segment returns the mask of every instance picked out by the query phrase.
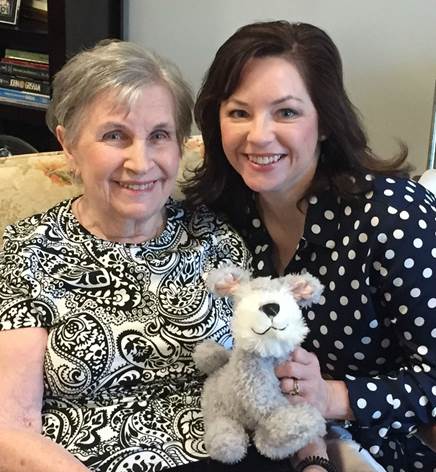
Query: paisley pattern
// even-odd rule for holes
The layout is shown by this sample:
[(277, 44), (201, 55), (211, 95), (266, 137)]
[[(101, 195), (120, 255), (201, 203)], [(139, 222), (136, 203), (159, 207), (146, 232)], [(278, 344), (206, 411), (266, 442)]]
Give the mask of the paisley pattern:
[(49, 333), (44, 369), (43, 434), (61, 444), (93, 471), (155, 471), (195, 461), (206, 455), (202, 439), (203, 427), (199, 401), (202, 381), (192, 362), (191, 354), (196, 342), (206, 338), (213, 338), (226, 346), (230, 346), (229, 321), (232, 307), (226, 302), (209, 296), (203, 279), (209, 270), (229, 261), (246, 268), (249, 257), (241, 239), (222, 222), (203, 207), (189, 213), (181, 203), (170, 200), (167, 205), (168, 223), (160, 237), (143, 244), (121, 244), (97, 239), (80, 226), (71, 211), (72, 200), (66, 200), (45, 213), (28, 218), (6, 229), (4, 252), (0, 260), (0, 329), (5, 330), (23, 327), (45, 327)]

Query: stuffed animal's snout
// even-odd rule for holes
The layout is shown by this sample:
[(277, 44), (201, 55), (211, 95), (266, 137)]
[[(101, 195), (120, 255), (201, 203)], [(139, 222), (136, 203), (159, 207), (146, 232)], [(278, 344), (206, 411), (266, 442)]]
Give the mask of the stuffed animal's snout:
[(277, 303), (269, 303), (259, 306), (259, 310), (266, 314), (270, 319), (274, 318), (280, 311), (280, 305)]

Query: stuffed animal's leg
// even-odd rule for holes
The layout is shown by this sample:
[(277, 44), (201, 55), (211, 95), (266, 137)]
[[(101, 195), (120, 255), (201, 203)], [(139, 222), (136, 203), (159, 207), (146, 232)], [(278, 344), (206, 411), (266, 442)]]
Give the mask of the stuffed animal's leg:
[(254, 438), (255, 445), (261, 454), (272, 459), (282, 459), (291, 455), (308, 444), (317, 437), (323, 437), (325, 433), (325, 421), (321, 414), (313, 407), (307, 404), (286, 405), (276, 409), (272, 413), (267, 419), (257, 426)]
[(208, 422), (208, 426), (205, 433), (204, 440), (207, 451), (210, 457), (221, 462), (232, 464), (236, 463), (242, 460), (246, 453), (248, 445), (248, 437), (242, 425), (228, 417), (220, 417)]

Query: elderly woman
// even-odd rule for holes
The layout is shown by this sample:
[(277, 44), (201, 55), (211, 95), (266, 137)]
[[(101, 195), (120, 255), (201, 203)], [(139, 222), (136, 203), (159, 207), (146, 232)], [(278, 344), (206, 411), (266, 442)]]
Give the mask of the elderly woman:
[(57, 136), (75, 174), (82, 179), (84, 194), (7, 228), (0, 268), (0, 469), (4, 471), (152, 471), (191, 463), (205, 456), (199, 400), (201, 385), (190, 354), (196, 342), (208, 337), (228, 345), (230, 341), (228, 325), (231, 309), (225, 301), (209, 298), (204, 282), (206, 272), (227, 261), (245, 267), (249, 257), (240, 238), (203, 206), (191, 212), (169, 198), (174, 187), (181, 154), (181, 147), (190, 130), (192, 98), (189, 89), (173, 65), (129, 42), (106, 42), (73, 57), (56, 76), (53, 85), (53, 99), (47, 114), (48, 126)]

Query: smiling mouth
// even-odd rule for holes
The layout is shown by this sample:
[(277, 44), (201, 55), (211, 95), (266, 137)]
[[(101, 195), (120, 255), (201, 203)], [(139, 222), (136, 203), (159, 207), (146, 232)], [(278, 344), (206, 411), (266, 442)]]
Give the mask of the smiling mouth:
[(155, 179), (155, 181), (144, 183), (128, 183), (118, 182), (119, 185), (123, 188), (125, 188), (131, 190), (140, 191), (151, 190), (154, 186), (157, 181)]
[(269, 165), (277, 162), (282, 159), (285, 155), (286, 154), (277, 154), (261, 155), (257, 155), (247, 154), (247, 157), (249, 161), (255, 164), (260, 165)]
[(287, 327), (287, 325), (282, 328), (278, 328), (271, 325), (266, 329), (266, 330), (262, 332), (258, 332), (252, 328), (251, 329), (255, 334), (259, 335), (263, 335), (267, 333), (268, 331), (272, 329), (276, 331), (284, 331)]

